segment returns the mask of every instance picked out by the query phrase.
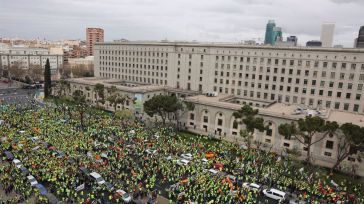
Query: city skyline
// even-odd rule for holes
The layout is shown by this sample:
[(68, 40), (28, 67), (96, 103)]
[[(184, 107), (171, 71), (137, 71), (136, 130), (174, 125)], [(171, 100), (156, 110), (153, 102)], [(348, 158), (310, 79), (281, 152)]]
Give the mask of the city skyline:
[[(127, 0), (122, 2), (111, 0), (101, 3), (94, 1), (61, 1), (63, 2), (37, 0), (29, 5), (28, 1), (20, 0), (14, 2), (3, 2), (0, 11), (0, 37), (45, 38), (50, 40), (69, 39), (83, 39), (85, 27), (102, 27), (105, 31), (105, 41), (109, 41), (124, 38), (130, 40), (161, 40), (166, 39), (171, 40), (233, 42), (254, 39), (260, 41), (264, 41), (265, 26), (268, 20), (273, 19), (282, 27), (285, 38), (291, 35), (298, 36), (300, 46), (304, 45), (306, 41), (320, 39), (321, 24), (326, 21), (335, 22), (336, 26), (333, 45), (340, 44), (351, 48), (354, 40), (357, 36), (358, 30), (362, 24), (360, 14), (364, 7), (364, 3), (358, 0), (322, 0), (319, 4), (315, 1), (311, 0), (303, 2), (283, 0), (255, 1), (247, 0), (241, 1), (233, 0), (223, 1), (219, 0), (194, 2), (189, 0), (168, 2), (160, 0), (143, 0), (133, 1)], [(288, 8), (301, 8), (298, 10)]]

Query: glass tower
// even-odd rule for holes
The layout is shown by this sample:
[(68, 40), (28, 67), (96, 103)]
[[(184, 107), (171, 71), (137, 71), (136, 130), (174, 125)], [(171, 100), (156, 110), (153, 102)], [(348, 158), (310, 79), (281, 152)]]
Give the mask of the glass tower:
[(359, 31), (358, 37), (356, 43), (357, 43), (356, 46), (358, 48), (364, 48), (364, 26), (361, 26), (360, 30)]
[(273, 45), (275, 41), (275, 29), (276, 25), (274, 21), (275, 20), (269, 20), (269, 21), (266, 27), (265, 40), (265, 44), (269, 44)]

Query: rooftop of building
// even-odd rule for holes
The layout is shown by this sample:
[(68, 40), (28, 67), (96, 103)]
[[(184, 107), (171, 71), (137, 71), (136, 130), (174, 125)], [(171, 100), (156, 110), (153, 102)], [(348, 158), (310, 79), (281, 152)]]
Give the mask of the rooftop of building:
[(288, 47), (290, 46), (285, 47), (268, 45), (249, 45), (241, 43), (217, 42), (198, 42), (192, 41), (194, 42), (176, 41), (169, 41), (163, 40), (165, 41), (128, 41), (106, 42), (99, 42), (95, 43), (96, 46), (101, 45), (132, 45), (155, 46), (166, 46), (201, 47), (231, 48), (254, 49), (262, 49), (283, 50), (306, 51), (316, 51), (339, 52), (347, 52), (360, 53), (364, 53), (364, 49), (354, 48), (349, 48), (317, 47), (310, 47), (302, 46)]
[(191, 94), (193, 93), (197, 93), (198, 92), (172, 88), (172, 87), (158, 85), (154, 85), (145, 83), (140, 83), (130, 82), (122, 80), (105, 78), (95, 77), (89, 77), (87, 78), (75, 78), (67, 79), (67, 81), (75, 83), (84, 84), (92, 86), (98, 84), (98, 83), (102, 84), (106, 87), (111, 88), (109, 87), (114, 86), (119, 90), (127, 92), (136, 93), (144, 93), (160, 91), (171, 91), (175, 92)]
[[(364, 114), (359, 114), (353, 113), (334, 110), (326, 110), (324, 109), (320, 110), (316, 110), (310, 109), (302, 105), (291, 104), (277, 103), (272, 103), (268, 106), (264, 107), (253, 107), (259, 110), (259, 114), (263, 115), (290, 119), (293, 120), (297, 120), (306, 116), (311, 115), (316, 115), (321, 117), (329, 121), (336, 121), (340, 124), (347, 123), (352, 123), (364, 127)], [(185, 100), (192, 102), (217, 107), (233, 110), (237, 110), (241, 109), (242, 105), (240, 104), (232, 103), (227, 100), (233, 96), (226, 95), (220, 95), (213, 97), (209, 97), (205, 95), (198, 95), (189, 97)]]

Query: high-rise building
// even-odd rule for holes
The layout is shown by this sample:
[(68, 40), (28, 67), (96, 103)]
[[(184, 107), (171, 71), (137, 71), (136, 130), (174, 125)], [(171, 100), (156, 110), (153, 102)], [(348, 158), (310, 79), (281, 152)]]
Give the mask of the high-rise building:
[(290, 36), (288, 37), (287, 38), (287, 42), (291, 42), (295, 45), (293, 46), (297, 46), (298, 38), (295, 36)]
[(360, 26), (362, 27), (360, 28), (356, 44), (356, 48), (364, 48), (364, 26)]
[(274, 45), (275, 41), (275, 33), (274, 28), (275, 30), (276, 25), (274, 21), (275, 20), (269, 20), (269, 21), (266, 27), (265, 40), (265, 44), (269, 44)]
[(322, 24), (321, 32), (321, 36), (320, 40), (322, 43), (322, 47), (332, 47), (333, 43), (333, 41), (335, 25), (334, 23), (326, 23)]
[(282, 28), (280, 27), (275, 27), (274, 30), (274, 41), (273, 45), (274, 44), (277, 42), (282, 42), (283, 40)]
[(89, 56), (93, 56), (93, 47), (94, 43), (100, 42), (104, 42), (104, 30), (100, 28), (87, 28), (86, 31), (87, 50), (87, 55)]

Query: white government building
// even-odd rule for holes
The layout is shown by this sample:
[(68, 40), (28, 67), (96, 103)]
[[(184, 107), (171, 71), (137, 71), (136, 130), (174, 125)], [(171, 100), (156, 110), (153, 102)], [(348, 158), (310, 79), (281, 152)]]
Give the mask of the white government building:
[[(215, 44), (156, 42), (112, 42), (110, 43), (97, 43), (94, 48), (95, 58), (95, 78), (71, 79), (71, 92), (78, 89), (82, 90), (90, 101), (95, 101), (95, 94), (91, 88), (97, 83), (102, 83), (107, 87), (116, 86), (120, 92), (132, 98), (137, 98), (138, 108), (134, 103), (125, 104), (125, 107), (143, 113), (141, 104), (156, 94), (175, 94), (195, 104), (195, 110), (184, 115), (182, 125), (193, 131), (203, 134), (214, 134), (224, 139), (234, 141), (240, 141), (239, 132), (243, 125), (236, 125), (232, 113), (241, 108), (243, 104), (249, 104), (259, 109), (259, 114), (270, 127), (268, 131), (255, 133), (254, 139), (264, 147), (281, 154), (284, 148), (301, 150), (303, 159), (305, 155), (305, 147), (293, 138), (285, 138), (278, 133), (278, 128), (280, 124), (292, 122), (309, 115), (318, 115), (327, 120), (341, 123), (350, 122), (364, 127), (364, 100), (363, 96), (364, 72), (364, 49), (353, 49), (253, 46), (237, 44)], [(314, 145), (311, 150), (315, 163), (330, 167), (336, 159), (338, 140), (333, 136), (329, 136), (322, 141)], [(356, 165), (358, 169), (357, 173), (364, 175), (364, 165), (354, 156), (349, 157), (344, 164), (348, 166)], [(206, 96), (206, 93), (217, 93), (214, 97)], [(112, 110), (111, 106), (106, 103), (105, 108)]]

